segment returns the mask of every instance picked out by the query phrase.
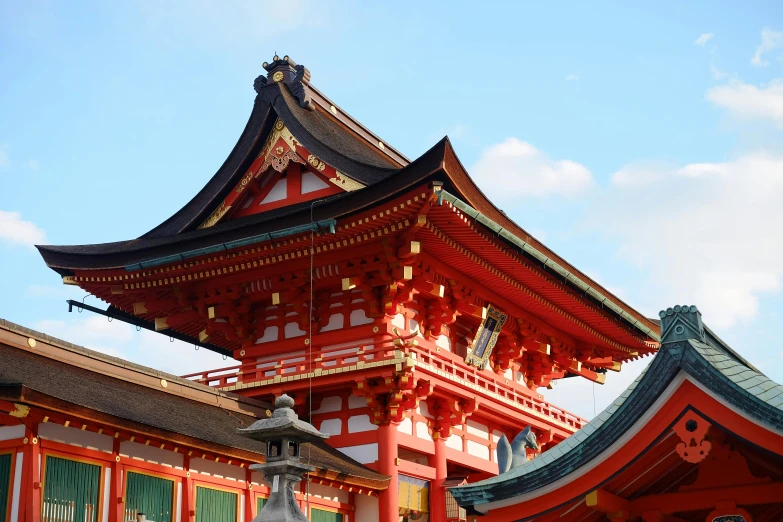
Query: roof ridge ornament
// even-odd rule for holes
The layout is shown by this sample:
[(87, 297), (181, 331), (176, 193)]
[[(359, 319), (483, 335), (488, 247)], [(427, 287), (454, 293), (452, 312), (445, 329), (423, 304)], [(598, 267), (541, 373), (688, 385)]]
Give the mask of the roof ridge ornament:
[(267, 62), (263, 62), (263, 66), (267, 73), (266, 77), (262, 74), (255, 79), (254, 84), (254, 88), (257, 93), (260, 93), (262, 88), (273, 83), (285, 83), (299, 102), (300, 106), (309, 110), (315, 110), (308, 91), (305, 87), (310, 83), (310, 73), (308, 69), (302, 65), (298, 65), (287, 55), (282, 58), (275, 54), (271, 63)]
[(676, 305), (658, 313), (661, 320), (661, 344), (683, 341), (691, 339), (706, 342), (705, 331), (700, 312), (695, 305)]

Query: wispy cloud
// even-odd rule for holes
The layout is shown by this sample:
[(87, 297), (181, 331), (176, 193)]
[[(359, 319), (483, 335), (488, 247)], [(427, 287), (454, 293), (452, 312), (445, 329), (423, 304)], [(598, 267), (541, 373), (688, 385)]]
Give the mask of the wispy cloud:
[(754, 55), (751, 60), (752, 65), (760, 67), (768, 65), (768, 62), (763, 59), (763, 55), (783, 46), (783, 32), (775, 31), (765, 27), (761, 32), (761, 42), (757, 47)]
[(23, 220), (20, 213), (0, 210), (0, 241), (13, 245), (22, 245), (30, 247), (36, 244), (42, 244), (46, 243), (46, 236), (44, 230), (40, 228), (32, 222)]
[(568, 74), (565, 78), (565, 81), (574, 81), (579, 80), (579, 76), (575, 74), (571, 73), (572, 74)]
[(529, 143), (511, 137), (484, 150), (480, 158), (470, 171), (481, 187), (490, 197), (499, 201), (515, 200), (521, 197), (574, 196), (590, 188), (594, 183), (592, 173), (584, 166), (571, 160), (553, 160)]
[(700, 46), (704, 46), (707, 42), (713, 38), (714, 34), (712, 33), (703, 33), (694, 41), (694, 45)]
[(27, 163), (28, 168), (35, 171), (39, 169), (39, 163), (38, 161), (34, 159), (30, 159)]
[(757, 86), (736, 81), (709, 89), (707, 93), (707, 99), (714, 104), (727, 110), (734, 116), (740, 119), (751, 120), (765, 120), (770, 121), (783, 129), (783, 78), (779, 78), (757, 87)]

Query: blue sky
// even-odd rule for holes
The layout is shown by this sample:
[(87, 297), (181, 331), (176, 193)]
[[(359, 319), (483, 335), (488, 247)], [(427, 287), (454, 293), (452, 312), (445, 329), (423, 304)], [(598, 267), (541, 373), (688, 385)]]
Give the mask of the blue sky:
[[(61, 285), (30, 244), (76, 244), (129, 239), (155, 226), (192, 197), (224, 161), (246, 123), (254, 95), (251, 83), (274, 53), (288, 54), (311, 70), (313, 84), (403, 153), (414, 159), (447, 133), (476, 181), (507, 213), (550, 247), (647, 315), (676, 303), (699, 305), (708, 324), (772, 378), (783, 383), (783, 348), (779, 339), (783, 245), (778, 225), (783, 219), (783, 28), (783, 6), (777, 2), (659, 2), (649, 6), (575, 2), (558, 4), (449, 2), (239, 2), (235, 1), (19, 2), (0, 0), (0, 268), (4, 273), (0, 317), (179, 374), (227, 364), (220, 357), (100, 318), (67, 313), (64, 299), (84, 295)], [(590, 383), (570, 378), (547, 395), (555, 402), (589, 417), (594, 412)], [(645, 361), (630, 366), (595, 390), (597, 410), (615, 398)]]

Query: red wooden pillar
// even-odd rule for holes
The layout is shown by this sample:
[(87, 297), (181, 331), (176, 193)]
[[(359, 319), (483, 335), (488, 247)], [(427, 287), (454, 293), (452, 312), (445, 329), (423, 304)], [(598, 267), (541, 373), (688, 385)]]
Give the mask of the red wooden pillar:
[(181, 522), (191, 522), (195, 513), (195, 507), (193, 503), (193, 491), (192, 489), (193, 485), (189, 470), (190, 458), (187, 454), (184, 457), (184, 467), (186, 474), (182, 481), (182, 488), (183, 486), (182, 497)]
[(431, 481), (430, 494), (430, 522), (445, 522), (446, 518), (446, 499), (444, 483), (447, 477), (447, 465), (445, 439), (441, 438), (436, 431), (433, 438), (434, 444), (434, 455), (429, 457), (429, 465), (435, 469), (435, 480)]
[(252, 473), (249, 467), (246, 471), (246, 489), (244, 493), (245, 510), (244, 517), (244, 522), (251, 522), (254, 517), (254, 513), (253, 511), (254, 507), (252, 487)]
[(109, 502), (109, 522), (124, 522), (124, 507), (122, 487), (122, 471), (123, 467), (121, 463), (120, 450), (120, 442), (118, 438), (113, 439), (113, 451), (114, 461), (111, 465), (110, 489)]
[(378, 433), (378, 472), (392, 477), (387, 490), (380, 492), (379, 499), (379, 522), (399, 522), (398, 476), (398, 469), (397, 460), (398, 456), (397, 435), (397, 423), (389, 422), (379, 426)]
[(22, 478), (20, 496), (20, 504), (19, 521), (30, 522), (40, 522), (41, 514), (42, 481), (40, 475), (40, 462), (41, 454), (39, 441), (31, 429), (25, 429), (25, 445), (23, 449), (23, 455)]

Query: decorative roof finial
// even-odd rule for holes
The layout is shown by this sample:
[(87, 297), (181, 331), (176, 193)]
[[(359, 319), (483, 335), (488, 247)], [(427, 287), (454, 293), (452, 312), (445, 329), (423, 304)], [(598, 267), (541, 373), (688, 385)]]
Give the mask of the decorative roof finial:
[(693, 339), (705, 342), (705, 337), (704, 326), (701, 318), (701, 314), (698, 310), (696, 306), (682, 305), (677, 305), (672, 308), (668, 308), (658, 313), (661, 320), (661, 344), (663, 344)]
[(282, 59), (275, 53), (272, 62), (264, 62), (263, 65), (268, 74), (257, 77), (254, 83), (254, 88), (258, 94), (262, 88), (273, 83), (283, 83), (287, 85), (302, 107), (312, 110), (314, 109), (311, 101), (309, 92), (306, 88), (310, 81), (310, 71), (302, 65), (298, 65), (286, 54)]

